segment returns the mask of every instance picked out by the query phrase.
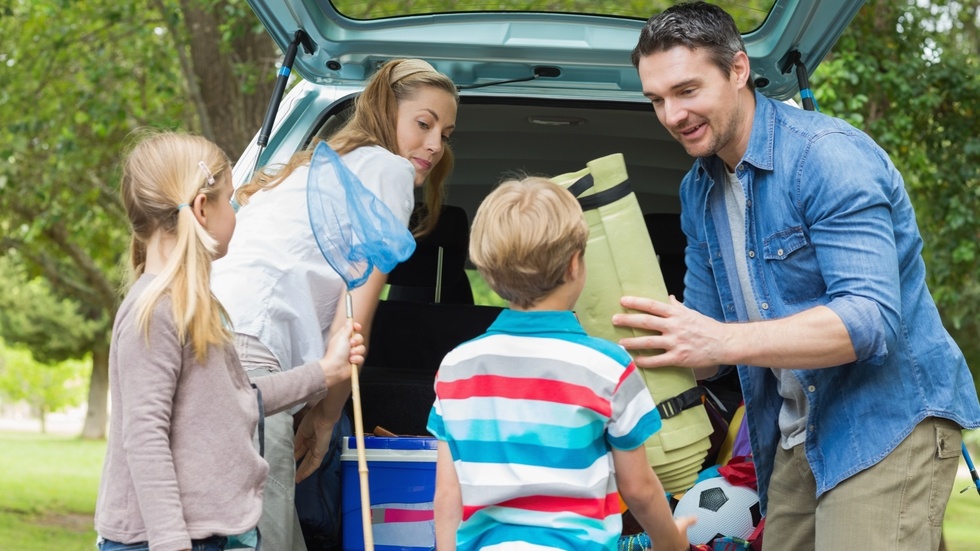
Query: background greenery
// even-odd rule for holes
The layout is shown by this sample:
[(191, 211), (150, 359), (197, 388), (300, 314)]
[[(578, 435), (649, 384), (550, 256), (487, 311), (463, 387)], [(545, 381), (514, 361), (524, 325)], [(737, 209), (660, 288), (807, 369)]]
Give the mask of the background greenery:
[[(0, 432), (0, 485), (0, 550), (37, 551), (93, 551), (96, 536), (92, 521), (105, 447), (99, 442), (82, 440), (73, 437)], [(957, 479), (947, 511), (944, 530), (948, 551), (969, 551), (980, 549), (980, 531), (976, 526), (976, 519), (980, 517), (980, 498), (967, 475)], [(873, 542), (865, 542), (864, 547), (873, 547)], [(970, 488), (961, 494), (961, 488)]]
[[(145, 126), (191, 129), (214, 140), (236, 159), (261, 123), (279, 54), (244, 0), (137, 0), (121, 3), (110, 0), (0, 0), (0, 287), (0, 336), (10, 345), (24, 345), (42, 364), (55, 365), (71, 357), (91, 362), (84, 437), (105, 437), (108, 333), (119, 298), (127, 247), (126, 223), (117, 194), (118, 164), (133, 129)], [(923, 236), (929, 283), (944, 321), (974, 367), (980, 366), (980, 282), (977, 278), (980, 241), (980, 130), (976, 121), (980, 101), (978, 0), (868, 0), (811, 80), (821, 110), (845, 118), (869, 133), (889, 152), (906, 179)], [(423, 3), (349, 1), (345, 7), (354, 15), (401, 6), (444, 11), (455, 4), (449, 0), (427, 0)], [(746, 29), (756, 26), (769, 0), (734, 3), (731, 8)], [(575, 0), (498, 2), (509, 7), (576, 8)], [(656, 0), (593, 5), (654, 12), (672, 2)]]
[[(79, 380), (88, 412), (82, 435), (97, 442), (6, 437), (0, 439), (0, 532), (6, 549), (8, 534), (28, 532), (24, 542), (43, 537), (48, 515), (90, 515), (106, 424), (108, 333), (119, 298), (127, 246), (126, 223), (117, 194), (118, 164), (133, 130), (143, 126), (189, 129), (213, 139), (235, 160), (261, 124), (280, 54), (243, 0), (87, 0), (0, 0), (0, 289), (0, 336), (13, 351), (0, 357), (0, 391), (8, 398), (34, 399), (39, 412), (80, 399), (48, 394), (55, 381)], [(868, 133), (889, 152), (906, 179), (922, 233), (930, 287), (945, 322), (976, 374), (980, 371), (980, 265), (980, 141), (979, 0), (868, 0), (811, 80), (821, 110), (845, 118)], [(609, 2), (587, 4), (655, 12), (672, 1)], [(958, 500), (974, 496), (969, 491), (951, 501), (950, 518), (975, 518), (978, 512)], [(738, 18), (751, 22), (765, 2), (741, 1), (734, 3)], [(350, 2), (350, 10), (401, 7), (413, 3), (392, 1)], [(514, 1), (501, 5), (575, 8), (575, 1)], [(453, 0), (425, 0), (425, 6), (439, 12), (455, 5)], [(501, 304), (484, 287), (477, 291), (481, 303)], [(72, 547), (41, 544), (43, 549)], [(968, 521), (961, 529), (977, 531)]]
[(96, 538), (93, 523), (94, 508), (105, 449), (104, 442), (84, 440), (72, 437), (0, 432), (0, 489), (0, 549), (26, 551), (93, 551)]

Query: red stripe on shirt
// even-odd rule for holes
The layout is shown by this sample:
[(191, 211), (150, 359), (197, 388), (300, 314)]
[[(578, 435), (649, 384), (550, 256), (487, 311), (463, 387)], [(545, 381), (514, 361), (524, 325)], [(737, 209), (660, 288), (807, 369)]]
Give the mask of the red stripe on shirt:
[(464, 506), (462, 520), (465, 521), (481, 510), (488, 507), (495, 507), (517, 509), (546, 513), (559, 513), (563, 512), (572, 513), (585, 517), (602, 520), (614, 514), (620, 514), (620, 507), (618, 493), (614, 492), (606, 495), (604, 499), (549, 496), (528, 496), (517, 498), (489, 506)]
[(620, 387), (625, 380), (637, 369), (635, 363), (631, 360), (622, 374), (619, 379), (615, 388), (615, 392), (618, 392)]
[(610, 401), (602, 398), (589, 388), (582, 386), (549, 379), (504, 377), (491, 375), (478, 375), (471, 378), (447, 382), (443, 381), (437, 382), (436, 391), (441, 400), (477, 397), (494, 397), (525, 400), (532, 400), (565, 404), (588, 408), (606, 417), (612, 416)]

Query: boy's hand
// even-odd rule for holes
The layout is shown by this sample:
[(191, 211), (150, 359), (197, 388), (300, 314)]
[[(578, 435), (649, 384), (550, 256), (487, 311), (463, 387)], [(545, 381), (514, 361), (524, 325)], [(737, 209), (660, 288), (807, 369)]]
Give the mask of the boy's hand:
[(694, 516), (686, 516), (674, 519), (675, 524), (679, 534), (680, 538), (683, 542), (683, 546), (678, 547), (678, 551), (687, 551), (692, 547), (688, 542), (687, 530), (697, 522), (697, 518)]

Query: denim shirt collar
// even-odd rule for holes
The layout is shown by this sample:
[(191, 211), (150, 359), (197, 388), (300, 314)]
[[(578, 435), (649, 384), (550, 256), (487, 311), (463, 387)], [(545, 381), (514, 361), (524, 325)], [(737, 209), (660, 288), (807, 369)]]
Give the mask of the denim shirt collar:
[[(742, 163), (747, 163), (760, 170), (773, 171), (775, 164), (774, 153), (776, 113), (771, 102), (756, 90), (754, 94), (755, 107), (752, 128), (747, 149), (741, 160)], [(709, 157), (702, 157), (697, 159), (697, 174), (700, 178), (706, 173), (714, 178), (718, 178), (723, 168), (721, 159), (716, 154)]]

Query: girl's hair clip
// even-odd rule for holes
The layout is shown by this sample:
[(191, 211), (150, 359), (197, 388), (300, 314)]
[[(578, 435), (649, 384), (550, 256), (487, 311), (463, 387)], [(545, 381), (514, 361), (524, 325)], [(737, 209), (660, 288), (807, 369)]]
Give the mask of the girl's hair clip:
[(203, 161), (199, 161), (198, 165), (203, 173), (204, 173), (206, 177), (206, 181), (210, 187), (215, 184), (215, 179), (213, 174), (207, 166)]

